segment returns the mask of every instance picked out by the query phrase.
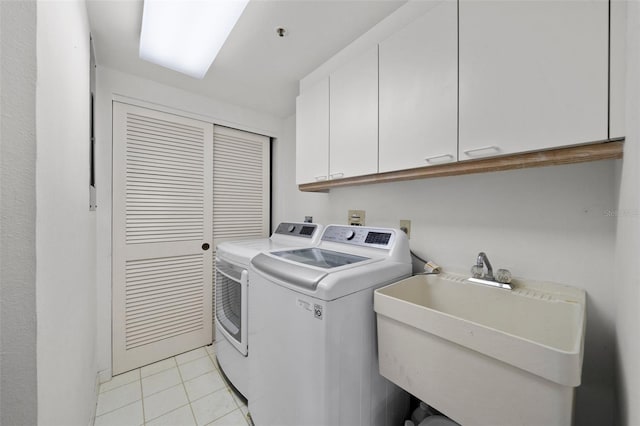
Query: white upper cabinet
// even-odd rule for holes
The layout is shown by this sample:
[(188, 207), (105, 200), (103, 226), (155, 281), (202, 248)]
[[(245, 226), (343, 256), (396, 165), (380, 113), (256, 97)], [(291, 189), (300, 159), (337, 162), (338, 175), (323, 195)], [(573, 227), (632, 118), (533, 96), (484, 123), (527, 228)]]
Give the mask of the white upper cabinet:
[(608, 55), (608, 4), (607, 0), (583, 1), (483, 1), (461, 0), (459, 4), (460, 69), (459, 94), (459, 160), (538, 150), (607, 139)]
[(440, 3), (421, 17), (379, 44), (380, 116), (379, 171), (384, 172), (453, 162), (457, 161), (457, 64), (457, 2), (448, 0)]
[(609, 138), (617, 138), (625, 136), (625, 116), (626, 110), (625, 106), (626, 98), (625, 92), (626, 82), (626, 46), (627, 12), (627, 1), (623, 0), (612, 0), (610, 4), (610, 93), (609, 128)]
[(376, 46), (357, 57), (335, 71), (330, 76), (330, 136), (329, 179), (335, 179), (377, 173), (378, 169), (378, 51)]
[(329, 178), (329, 83), (328, 77), (321, 80), (300, 95), (296, 101), (296, 184), (308, 183), (326, 180)]

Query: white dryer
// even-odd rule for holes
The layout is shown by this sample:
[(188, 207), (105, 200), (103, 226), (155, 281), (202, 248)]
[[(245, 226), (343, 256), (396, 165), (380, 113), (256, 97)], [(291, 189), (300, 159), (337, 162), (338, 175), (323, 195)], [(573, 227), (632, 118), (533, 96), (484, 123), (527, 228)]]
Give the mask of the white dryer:
[(215, 349), (218, 362), (224, 373), (234, 386), (248, 399), (249, 389), (248, 385), (249, 365), (248, 324), (249, 320), (248, 300), (252, 285), (249, 265), (252, 258), (261, 252), (285, 248), (314, 246), (318, 243), (322, 232), (322, 225), (307, 223), (283, 222), (277, 228), (270, 238), (266, 238), (224, 242), (217, 245), (216, 254), (215, 289), (216, 343)]
[(249, 411), (256, 425), (350, 425), (401, 425), (408, 408), (408, 394), (378, 374), (375, 317), (373, 307), (373, 290), (409, 276), (411, 272), (411, 260), (407, 237), (402, 231), (394, 229), (331, 225), (326, 227), (317, 247), (261, 253), (251, 261), (252, 286), (249, 307), (252, 315), (248, 333), (251, 343)]

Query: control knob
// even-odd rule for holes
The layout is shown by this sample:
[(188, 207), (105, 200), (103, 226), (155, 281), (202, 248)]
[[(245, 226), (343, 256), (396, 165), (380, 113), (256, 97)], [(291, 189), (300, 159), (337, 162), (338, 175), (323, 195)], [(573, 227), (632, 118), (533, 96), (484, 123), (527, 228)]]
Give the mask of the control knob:
[(352, 240), (355, 236), (356, 235), (355, 231), (351, 230), (348, 230), (345, 236), (346, 238), (346, 240)]
[(293, 232), (295, 229), (296, 228), (295, 225), (289, 225), (288, 230), (289, 233)]

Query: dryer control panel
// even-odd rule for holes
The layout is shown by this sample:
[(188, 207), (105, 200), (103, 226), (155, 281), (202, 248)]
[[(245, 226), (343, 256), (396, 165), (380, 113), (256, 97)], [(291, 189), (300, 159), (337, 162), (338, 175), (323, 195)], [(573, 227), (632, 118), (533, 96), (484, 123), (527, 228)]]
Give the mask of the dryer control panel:
[(318, 230), (318, 225), (311, 223), (281, 222), (275, 231), (275, 234), (290, 235), (298, 237), (302, 237), (311, 239)]
[(375, 228), (356, 226), (330, 225), (326, 227), (321, 239), (323, 241), (327, 241), (345, 244), (349, 244), (368, 247), (387, 249), (391, 249), (394, 243), (397, 230), (386, 228)]

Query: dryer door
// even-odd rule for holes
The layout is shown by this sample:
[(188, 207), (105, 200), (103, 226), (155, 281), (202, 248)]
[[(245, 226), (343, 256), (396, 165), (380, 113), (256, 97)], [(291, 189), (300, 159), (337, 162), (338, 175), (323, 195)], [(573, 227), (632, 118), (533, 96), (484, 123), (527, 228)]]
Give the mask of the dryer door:
[(216, 318), (220, 326), (224, 336), (242, 355), (247, 356), (247, 309), (248, 271), (242, 268), (217, 258), (216, 265), (215, 294), (216, 302)]

